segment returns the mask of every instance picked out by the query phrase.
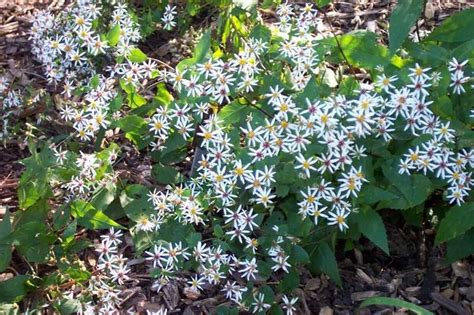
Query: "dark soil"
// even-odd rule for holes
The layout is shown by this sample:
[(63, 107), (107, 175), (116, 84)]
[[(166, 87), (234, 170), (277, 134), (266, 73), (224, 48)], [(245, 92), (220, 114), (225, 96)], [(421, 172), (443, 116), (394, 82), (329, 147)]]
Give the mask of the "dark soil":
[(12, 143), (8, 143), (5, 148), (2, 144), (0, 147), (0, 208), (0, 218), (3, 214), (6, 207), (14, 209), (18, 206), (17, 195), (16, 190), (18, 186), (18, 182), (24, 167), (18, 162), (29, 154), (26, 149), (21, 149), (17, 144)]

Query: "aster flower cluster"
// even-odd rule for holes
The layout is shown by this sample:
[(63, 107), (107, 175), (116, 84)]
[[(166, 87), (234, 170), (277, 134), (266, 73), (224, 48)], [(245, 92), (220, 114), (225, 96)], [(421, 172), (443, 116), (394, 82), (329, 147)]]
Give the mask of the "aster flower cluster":
[[(87, 289), (75, 295), (73, 291), (69, 296), (70, 299), (77, 299), (81, 301), (78, 310), (78, 314), (100, 314), (120, 312), (121, 306), (126, 297), (120, 288), (128, 281), (132, 280), (130, 277), (131, 270), (129, 264), (129, 260), (120, 253), (124, 247), (123, 236), (123, 231), (112, 228), (103, 234), (95, 249), (99, 257), (95, 267), (96, 271), (88, 282)], [(147, 311), (147, 314), (151, 314), (166, 315), (168, 310), (164, 307), (155, 312)], [(131, 306), (126, 312), (132, 312), (136, 311), (135, 306)], [(96, 302), (90, 301), (92, 296), (98, 301)]]
[[(9, 139), (11, 127), (17, 119), (22, 110), (29, 106), (32, 107), (36, 105), (41, 101), (44, 101), (44, 97), (47, 92), (43, 89), (33, 89), (23, 90), (15, 86), (15, 82), (6, 74), (0, 74), (0, 110), (1, 118), (0, 139), (5, 140)], [(41, 122), (42, 117), (38, 114), (37, 119), (37, 123)], [(30, 133), (26, 132), (27, 136)]]
[[(138, 27), (131, 17), (125, 4), (116, 4), (113, 9), (111, 19), (101, 24), (105, 8), (93, 1), (81, 1), (72, 6), (68, 7), (59, 14), (55, 15), (48, 11), (39, 12), (35, 17), (31, 31), (32, 51), (37, 59), (44, 67), (46, 77), (50, 83), (57, 83), (64, 82), (70, 86), (86, 84), (95, 75), (98, 56), (103, 56), (110, 52), (122, 56), (127, 56), (130, 51), (141, 38)], [(107, 40), (100, 36), (102, 32), (108, 31), (102, 27), (108, 23), (111, 27), (117, 24), (120, 28), (120, 36), (116, 47), (111, 47)]]
[(61, 185), (61, 189), (64, 190), (64, 201), (67, 202), (77, 200), (90, 200), (94, 194), (99, 192), (104, 188), (116, 183), (117, 175), (113, 171), (113, 164), (117, 159), (118, 150), (116, 145), (112, 144), (110, 147), (98, 153), (86, 153), (82, 152), (78, 155), (74, 152), (63, 149), (57, 145), (50, 145), (52, 154), (56, 162), (56, 166), (65, 169), (74, 170), (74, 174), (69, 177), (68, 181)]
[[(36, 15), (31, 32), (32, 52), (44, 67), (46, 76), (49, 82), (60, 85), (64, 99), (61, 109), (61, 118), (66, 122), (70, 123), (75, 130), (75, 134), (81, 141), (88, 141), (94, 139), (100, 128), (107, 129), (110, 123), (120, 117), (120, 113), (110, 108), (109, 104), (117, 95), (117, 87), (119, 82), (133, 89), (143, 88), (149, 78), (157, 77), (157, 64), (151, 60), (141, 64), (133, 62), (127, 60), (123, 61), (123, 57), (128, 57), (135, 48), (136, 44), (141, 38), (138, 26), (133, 20), (125, 4), (116, 4), (111, 14), (105, 14), (107, 5), (101, 6), (92, 1), (81, 1), (68, 8), (60, 14), (55, 16), (45, 10)], [(107, 32), (113, 29), (118, 30), (116, 42), (111, 45), (100, 32)], [(102, 29), (100, 22), (103, 20), (110, 25), (107, 29)], [(97, 73), (97, 69), (105, 67), (105, 72)], [(117, 63), (112, 61), (115, 55)]]
[(95, 250), (99, 254), (97, 265), (97, 273), (89, 282), (87, 292), (97, 297), (101, 301), (96, 306), (89, 302), (84, 308), (86, 312), (96, 311), (103, 312), (111, 312), (117, 310), (117, 305), (121, 302), (120, 291), (116, 286), (123, 285), (125, 281), (129, 280), (130, 269), (127, 265), (128, 259), (119, 253), (119, 248), (122, 244), (123, 232), (119, 230), (114, 230), (112, 227), (107, 233), (101, 236), (101, 242), (97, 245)]
[(11, 83), (9, 79), (4, 75), (0, 75), (0, 102), (2, 105), (1, 111), (2, 115), (2, 130), (0, 130), (1, 138), (6, 138), (8, 134), (8, 125), (10, 117), (12, 114), (13, 110), (22, 104), (22, 98), (20, 92), (11, 88)]
[[(470, 149), (464, 149), (459, 152), (453, 151), (455, 132), (450, 126), (450, 122), (442, 122), (429, 107), (433, 102), (426, 99), (429, 95), (427, 88), (432, 85), (433, 78), (428, 75), (430, 68), (423, 69), (417, 64), (410, 74), (412, 84), (407, 86), (410, 90), (401, 91), (386, 89), (388, 94), (395, 96), (395, 102), (399, 102), (395, 108), (396, 112), (392, 119), (396, 119), (399, 114), (407, 121), (404, 129), (409, 131), (414, 136), (421, 134), (431, 135), (431, 139), (420, 146), (410, 150), (400, 162), (399, 174), (421, 171), (425, 176), (428, 172), (449, 183), (447, 197), (451, 203), (461, 204), (468, 195), (474, 182), (472, 175), (472, 170), (474, 163), (474, 151)], [(449, 65), (453, 90), (453, 93), (458, 94), (465, 92), (462, 86), (469, 78), (464, 75), (462, 69), (467, 63), (467, 61), (460, 63), (454, 58)], [(404, 105), (399, 104), (401, 98)]]
[(5, 111), (18, 107), (21, 103), (22, 102), (21, 97), (21, 93), (19, 90), (15, 90), (11, 88), (11, 81), (5, 75), (1, 75), (3, 76), (0, 76), (0, 101), (2, 101), (3, 107), (2, 109)]
[(176, 22), (175, 19), (177, 14), (175, 5), (174, 7), (168, 4), (165, 8), (165, 11), (161, 20), (163, 24), (164, 29), (167, 30), (171, 30), (176, 26)]
[[(157, 291), (170, 282), (179, 278), (179, 274), (184, 262), (192, 260), (195, 272), (189, 279), (187, 292), (200, 296), (202, 290), (211, 286), (222, 285), (222, 291), (229, 300), (246, 309), (246, 305), (242, 304), (243, 294), (247, 291), (246, 287), (239, 284), (234, 280), (230, 280), (237, 274), (248, 281), (259, 279), (259, 264), (254, 256), (259, 247), (259, 242), (253, 232), (258, 230), (258, 215), (254, 213), (252, 209), (245, 209), (238, 207), (235, 211), (225, 208), (223, 214), (224, 224), (233, 227), (224, 234), (231, 240), (245, 245), (244, 249), (252, 258), (244, 258), (228, 252), (220, 245), (209, 242), (198, 241), (193, 248), (184, 248), (181, 242), (175, 243), (171, 242), (153, 246), (150, 250), (145, 252), (146, 257), (151, 269), (158, 269), (160, 275), (152, 287)], [(159, 232), (162, 224), (170, 220), (175, 220), (186, 224), (203, 225), (207, 219), (204, 214), (201, 196), (193, 194), (190, 190), (178, 187), (173, 191), (162, 192), (154, 191), (149, 193), (149, 200), (157, 212), (150, 217), (143, 215), (138, 219), (135, 227), (136, 231), (153, 232)], [(276, 243), (269, 246), (267, 252), (274, 264), (271, 268), (274, 272), (281, 271), (288, 273), (291, 266), (288, 262), (289, 256), (286, 252), (291, 244), (292, 238), (278, 234), (278, 227), (273, 228), (277, 239)]]
[[(161, 270), (153, 288), (158, 291), (175, 278), (184, 262), (191, 260), (198, 264), (188, 282), (189, 289), (197, 294), (210, 285), (222, 285), (227, 298), (244, 308), (241, 297), (248, 289), (233, 280), (235, 274), (248, 281), (258, 280), (260, 269), (256, 254), (263, 253), (271, 259), (271, 271), (287, 273), (292, 266), (289, 249), (295, 240), (274, 226), (275, 243), (262, 245), (257, 238), (262, 209), (273, 207), (277, 196), (275, 191), (276, 173), (281, 170), (275, 162), (286, 154), (299, 172), (299, 176), (310, 184), (300, 190), (299, 212), (303, 218), (309, 217), (317, 224), (324, 220), (328, 225), (337, 225), (342, 231), (348, 228), (347, 218), (354, 209), (350, 199), (357, 196), (366, 180), (362, 167), (356, 163), (365, 156), (366, 148), (357, 141), (371, 136), (389, 142), (395, 129), (400, 127), (396, 122), (397, 118), (404, 123), (400, 126), (415, 135), (420, 132), (436, 134), (439, 142), (451, 140), (450, 134), (442, 131), (445, 127), (429, 109), (431, 102), (427, 100), (430, 78), (426, 70), (417, 65), (410, 71), (411, 84), (398, 89), (394, 86), (398, 78), (381, 75), (377, 81), (378, 93), (372, 85), (361, 88), (354, 99), (349, 100), (343, 95), (335, 95), (327, 100), (297, 99), (278, 84), (271, 86), (262, 99), (272, 110), (273, 116), (256, 119), (251, 114), (236, 138), (219, 117), (211, 112), (212, 104), (227, 104), (238, 95), (255, 92), (258, 81), (256, 75), (266, 71), (261, 61), (268, 48), (266, 43), (250, 37), (242, 51), (227, 61), (210, 59), (191, 68), (168, 73), (167, 80), (187, 102), (173, 102), (169, 107), (161, 106), (149, 120), (149, 130), (156, 140), (152, 144), (152, 150), (164, 150), (166, 141), (174, 134), (190, 142), (196, 136), (200, 138), (203, 154), (196, 166), (196, 175), (186, 184), (164, 192), (156, 190), (148, 194), (149, 201), (157, 212), (139, 217), (134, 228), (137, 232), (159, 233), (162, 226), (172, 220), (198, 228), (209, 223), (209, 214), (214, 212), (223, 218), (224, 237), (244, 247), (245, 254), (241, 256), (227, 252), (222, 246), (199, 241), (193, 248), (185, 248), (181, 242), (155, 245), (145, 253), (150, 268)], [(287, 38), (281, 45), (278, 53), (291, 64), (292, 90), (302, 90), (310, 79), (318, 59), (313, 48), (316, 42), (309, 29), (315, 26), (313, 12), (306, 7), (290, 27), (291, 6), (285, 5), (280, 11), (283, 21), (279, 27)], [(264, 296), (261, 292), (255, 295), (251, 306), (255, 312), (267, 309), (270, 305), (264, 302)], [(286, 309), (291, 312), (296, 299), (284, 298)], [(324, 148), (318, 155), (314, 151), (314, 143), (322, 144)], [(238, 200), (247, 194), (250, 198), (246, 207)], [(320, 174), (335, 175), (336, 181), (327, 181)], [(434, 119), (438, 122), (433, 125), (428, 124)]]

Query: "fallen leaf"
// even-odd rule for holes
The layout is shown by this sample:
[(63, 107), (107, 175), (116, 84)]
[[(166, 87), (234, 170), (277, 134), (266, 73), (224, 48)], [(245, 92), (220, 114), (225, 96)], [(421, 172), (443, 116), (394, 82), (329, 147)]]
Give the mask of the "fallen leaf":
[(325, 307), (322, 307), (319, 313), (319, 315), (333, 315), (334, 313), (333, 309), (328, 306), (323, 306)]
[(470, 265), (467, 263), (462, 261), (458, 261), (451, 264), (451, 266), (455, 275), (458, 277), (465, 279), (469, 277), (469, 273)]
[(0, 275), (0, 282), (8, 280), (14, 277), (15, 276), (11, 273), (3, 273), (1, 274)]
[(321, 280), (318, 278), (312, 278), (307, 281), (304, 287), (304, 291), (313, 291), (319, 289), (321, 286)]

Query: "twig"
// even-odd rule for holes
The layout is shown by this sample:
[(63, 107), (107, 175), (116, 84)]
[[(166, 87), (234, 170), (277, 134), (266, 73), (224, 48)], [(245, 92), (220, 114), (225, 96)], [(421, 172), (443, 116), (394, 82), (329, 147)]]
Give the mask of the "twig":
[(174, 71), (174, 68), (169, 65), (166, 63), (158, 59), (150, 57), (147, 57), (151, 60), (155, 61), (164, 66)]
[(47, 78), (39, 74), (34, 72), (24, 71), (22, 72), (26, 74), (32, 75), (45, 81), (48, 81)]
[(436, 292), (432, 292), (434, 293), (431, 293), (431, 296), (434, 301), (452, 312), (456, 314), (462, 315), (466, 315), (470, 314), (468, 311), (463, 308), (460, 304), (453, 301)]
[(140, 292), (141, 288), (138, 288), (138, 287), (131, 290), (131, 293), (121, 300), (119, 304), (117, 305), (119, 309), (121, 309), (127, 301), (131, 299), (133, 296), (139, 292)]
[(256, 106), (256, 104), (250, 103), (249, 105), (255, 108), (267, 116), (267, 117), (272, 118), (274, 117), (263, 109), (263, 108)]
[(248, 103), (249, 104), (245, 104), (255, 108), (267, 116), (267, 117), (272, 118), (273, 118), (273, 115), (272, 115), (266, 111), (262, 108), (257, 106), (245, 96), (243, 96), (244, 98)]

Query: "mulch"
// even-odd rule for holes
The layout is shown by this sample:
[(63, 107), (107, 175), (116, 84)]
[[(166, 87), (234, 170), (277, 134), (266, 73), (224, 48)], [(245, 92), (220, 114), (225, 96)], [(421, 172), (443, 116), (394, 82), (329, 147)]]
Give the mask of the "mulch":
[(17, 195), (17, 191), (19, 179), (24, 168), (19, 161), (28, 155), (27, 150), (21, 148), (15, 143), (10, 143), (5, 146), (0, 145), (0, 217), (2, 216), (6, 208), (16, 209), (18, 205)]
[[(305, 269), (300, 270), (301, 286), (296, 292), (300, 298), (300, 306), (299, 313), (328, 315), (337, 314), (354, 314), (362, 301), (369, 297), (376, 296), (397, 297), (420, 305), (437, 314), (474, 314), (474, 268), (471, 258), (451, 264), (445, 264), (442, 259), (443, 255), (439, 248), (433, 248), (431, 230), (393, 223), (398, 214), (389, 212), (385, 221), (387, 227), (391, 256), (387, 255), (366, 240), (357, 248), (345, 252), (341, 249), (337, 258), (343, 285), (340, 289), (324, 275), (314, 277)], [(62, 0), (0, 0), (0, 67), (18, 76), (18, 69), (28, 69), (19, 73), (26, 76), (26, 82), (39, 84), (36, 76), (26, 73), (39, 71), (29, 55), (28, 30), (34, 12), (39, 9), (59, 10), (70, 2)], [(123, 292), (125, 299), (123, 306), (138, 305), (141, 310), (155, 310), (160, 304), (174, 305), (175, 313), (198, 314), (204, 312), (212, 313), (223, 300), (214, 293), (206, 292), (198, 299), (185, 294), (183, 283), (176, 283), (157, 294), (150, 291), (150, 280), (137, 274), (134, 282), (127, 285)], [(396, 2), (388, 0), (335, 1), (326, 10), (326, 22), (331, 23), (331, 33), (340, 34), (356, 29), (367, 29), (377, 32), (386, 40), (388, 17)], [(19, 161), (28, 155), (28, 151), (14, 142), (0, 145), (0, 217), (7, 206), (14, 209), (18, 206), (16, 189), (23, 168)], [(420, 24), (420, 29), (429, 29), (457, 11), (474, 6), (474, 1), (466, 1), (432, 0), (423, 20)], [(392, 308), (380, 306), (360, 310), (360, 314), (393, 314)], [(404, 314), (402, 310), (396, 314)]]

